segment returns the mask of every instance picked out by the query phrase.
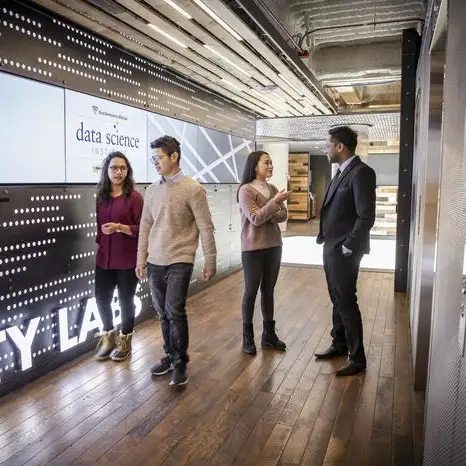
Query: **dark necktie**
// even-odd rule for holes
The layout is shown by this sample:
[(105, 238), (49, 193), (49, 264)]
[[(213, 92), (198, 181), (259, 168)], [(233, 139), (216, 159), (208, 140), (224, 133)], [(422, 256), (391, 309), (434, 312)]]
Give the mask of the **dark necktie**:
[(329, 200), (333, 193), (336, 188), (341, 171), (339, 167), (335, 175), (332, 180), (331, 185), (330, 183), (329, 189), (327, 195), (327, 200), (328, 198)]

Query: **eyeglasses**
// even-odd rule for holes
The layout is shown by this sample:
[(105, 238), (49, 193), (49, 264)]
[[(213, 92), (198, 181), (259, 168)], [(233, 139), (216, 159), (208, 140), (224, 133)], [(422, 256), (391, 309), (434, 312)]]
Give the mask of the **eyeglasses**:
[(159, 156), (152, 156), (149, 158), (151, 162), (155, 164), (156, 162), (160, 162), (163, 158), (167, 156), (166, 154), (163, 154)]
[(127, 166), (115, 166), (113, 165), (109, 167), (112, 172), (113, 173), (117, 173), (118, 171), (125, 172), (129, 169), (128, 168)]

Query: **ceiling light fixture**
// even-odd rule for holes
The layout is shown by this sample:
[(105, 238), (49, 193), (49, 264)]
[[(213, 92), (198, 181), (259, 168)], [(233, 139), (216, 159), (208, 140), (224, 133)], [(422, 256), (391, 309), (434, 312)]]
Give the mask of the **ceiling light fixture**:
[(165, 37), (173, 42), (179, 46), (183, 48), (188, 48), (188, 46), (177, 39), (168, 34), (167, 33), (156, 26), (150, 23), (148, 23), (148, 27), (149, 27)]
[(277, 75), (280, 78), (285, 82), (301, 96), (304, 96), (303, 92), (299, 91), (294, 85), (290, 83), (288, 79), (282, 74), (281, 73)]
[(262, 105), (266, 105), (271, 107), (270, 108), (274, 111), (276, 111), (277, 102), (265, 96), (254, 88), (250, 88), (249, 91), (252, 95), (253, 94), (259, 98)]
[(246, 76), (251, 77), (251, 75), (245, 71), (239, 66), (218, 52), (212, 47), (204, 43), (204, 47), (232, 66), (234, 67)]
[(308, 97), (303, 98), (312, 106), (315, 108), (315, 103), (311, 101)]
[(240, 41), (244, 39), (235, 31), (224, 21), (214, 12), (208, 7), (200, 0), (193, 0), (194, 2), (210, 16), (220, 25), (226, 30), (236, 39)]
[(278, 95), (274, 93), (268, 93), (266, 92), (262, 93), (255, 89), (251, 89), (250, 91), (260, 97), (266, 101), (272, 102), (274, 104), (283, 103), (287, 103), (285, 99)]
[(165, 2), (166, 3), (185, 17), (190, 20), (192, 19), (192, 16), (190, 15), (175, 3), (171, 0), (164, 0)]
[(242, 92), (242, 89), (238, 86), (230, 81), (226, 79), (222, 78), (222, 82)]
[(266, 95), (263, 94), (255, 89), (250, 89), (250, 92), (256, 95), (261, 98), (264, 102), (268, 102), (273, 104), (275, 105), (279, 102), (277, 102), (270, 97)]

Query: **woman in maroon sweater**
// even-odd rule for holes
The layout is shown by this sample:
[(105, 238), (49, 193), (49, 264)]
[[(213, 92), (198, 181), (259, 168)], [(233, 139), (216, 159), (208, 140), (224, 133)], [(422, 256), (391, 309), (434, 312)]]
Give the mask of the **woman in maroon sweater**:
[[(101, 361), (110, 358), (116, 361), (121, 361), (127, 358), (131, 352), (131, 343), (135, 319), (135, 311), (134, 298), (138, 280), (135, 273), (139, 227), (143, 205), (143, 196), (134, 189), (134, 181), (132, 168), (126, 156), (120, 152), (113, 152), (107, 156), (103, 163), (101, 174), (101, 179), (98, 185), (96, 214), (97, 222), (97, 235), (96, 242), (98, 246), (96, 262), (95, 281), (95, 291), (96, 301), (103, 324), (103, 329), (96, 358)], [(113, 314), (111, 306), (115, 286), (118, 290), (122, 324), (120, 334), (117, 335), (113, 325)]]

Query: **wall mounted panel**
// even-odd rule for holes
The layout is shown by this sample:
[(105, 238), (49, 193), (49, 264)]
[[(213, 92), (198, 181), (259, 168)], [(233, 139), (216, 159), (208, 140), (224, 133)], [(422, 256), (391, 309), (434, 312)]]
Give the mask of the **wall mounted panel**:
[[(95, 337), (101, 325), (94, 297), (95, 241), (96, 233), (94, 185), (49, 186), (0, 186), (0, 200), (2, 208), (0, 212), (0, 396), (91, 349), (96, 343)], [(212, 282), (202, 282), (203, 260), (202, 247), (199, 243), (189, 294), (194, 294), (240, 268), (240, 231), (231, 227), (239, 224), (239, 211), (234, 196), (238, 185), (205, 185), (215, 227), (218, 255), (216, 279)], [(147, 282), (138, 285), (135, 303), (139, 322), (154, 315), (151, 306)], [(118, 300), (115, 292), (113, 308), (115, 326), (120, 323)], [(143, 193), (146, 185), (139, 185), (138, 189)]]
[(56, 183), (65, 182), (65, 158), (64, 121), (64, 93), (63, 89), (20, 78), (9, 74), (0, 73), (0, 132), (2, 168), (0, 172), (0, 182), (7, 183)]
[(66, 159), (66, 182), (71, 183), (96, 183), (100, 177), (102, 162), (107, 155), (114, 151), (123, 152), (131, 162), (135, 180), (142, 182), (147, 182), (147, 112), (136, 108), (84, 94), (66, 90), (65, 95)]
[[(89, 349), (89, 341), (95, 344), (94, 336), (101, 324), (94, 297), (95, 239), (96, 228), (94, 187), (78, 186), (59, 187), (55, 186), (34, 187), (21, 186), (0, 188), (2, 207), (0, 214), (0, 355), (0, 394), (10, 387), (35, 377), (55, 366), (64, 352), (69, 351), (67, 356), (71, 359), (81, 352)], [(149, 296), (146, 282), (138, 286), (135, 302), (140, 321), (148, 316)], [(115, 324), (119, 323), (118, 302), (114, 302)]]

